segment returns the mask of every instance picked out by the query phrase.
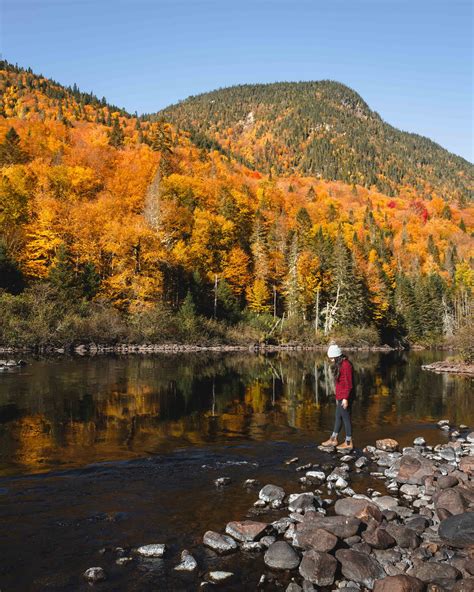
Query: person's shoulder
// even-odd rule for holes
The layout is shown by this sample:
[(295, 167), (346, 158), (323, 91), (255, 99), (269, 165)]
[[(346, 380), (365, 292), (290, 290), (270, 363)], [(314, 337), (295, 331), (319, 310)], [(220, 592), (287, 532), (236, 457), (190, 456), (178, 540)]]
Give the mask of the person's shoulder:
[(349, 359), (345, 358), (341, 364), (347, 368), (351, 368), (353, 367), (352, 363)]

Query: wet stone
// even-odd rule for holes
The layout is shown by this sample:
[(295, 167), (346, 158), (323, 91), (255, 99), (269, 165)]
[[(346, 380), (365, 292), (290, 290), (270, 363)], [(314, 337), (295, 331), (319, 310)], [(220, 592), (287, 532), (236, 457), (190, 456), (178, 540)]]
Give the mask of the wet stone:
[(276, 541), (266, 550), (264, 557), (264, 561), (267, 566), (273, 569), (279, 569), (283, 570), (290, 569), (295, 569), (300, 564), (300, 558), (296, 552), (289, 544), (284, 541)]
[(231, 537), (227, 535), (222, 535), (216, 532), (212, 531), (208, 531), (204, 534), (203, 541), (204, 545), (219, 553), (228, 553), (237, 550), (238, 547), (236, 541)]
[(399, 445), (397, 441), (393, 439), (389, 438), (385, 438), (387, 439), (381, 439), (376, 441), (376, 448), (380, 450), (390, 452), (394, 452), (398, 450)]
[(259, 495), (259, 499), (269, 503), (276, 501), (280, 501), (280, 502), (284, 499), (285, 495), (285, 491), (281, 487), (271, 484), (267, 484), (260, 490)]
[(177, 571), (189, 571), (187, 572), (194, 571), (197, 567), (197, 563), (194, 557), (187, 550), (183, 550), (181, 554), (181, 562), (174, 569)]
[(134, 561), (133, 557), (128, 556), (124, 556), (116, 559), (115, 563), (120, 566), (129, 564), (133, 562)]
[(226, 581), (233, 577), (234, 574), (232, 572), (220, 571), (214, 571), (210, 572), (208, 577), (212, 582), (219, 583)]
[(91, 567), (86, 570), (83, 575), (85, 579), (86, 579), (90, 582), (97, 582), (104, 581), (106, 578), (106, 574), (102, 567)]
[(140, 547), (137, 549), (137, 553), (142, 556), (147, 557), (163, 557), (164, 554), (167, 547), (163, 544), (149, 544)]
[(254, 541), (266, 531), (269, 526), (265, 523), (248, 520), (243, 521), (237, 521), (229, 522), (226, 526), (225, 532), (238, 541), (244, 542), (249, 541)]
[(298, 512), (302, 513), (310, 509), (314, 509), (316, 507), (314, 505), (315, 497), (313, 493), (302, 493), (300, 494), (293, 494), (289, 496), (288, 507), (291, 512)]

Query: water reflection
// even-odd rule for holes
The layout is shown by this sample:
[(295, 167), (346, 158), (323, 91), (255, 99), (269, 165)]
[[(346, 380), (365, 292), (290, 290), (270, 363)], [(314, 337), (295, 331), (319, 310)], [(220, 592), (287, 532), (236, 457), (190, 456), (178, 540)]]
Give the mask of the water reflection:
[[(44, 471), (59, 466), (76, 466), (98, 461), (171, 451), (178, 447), (215, 442), (231, 442), (241, 439), (264, 440), (290, 437), (297, 430), (318, 438), (331, 428), (333, 417), (332, 375), (325, 354), (304, 353), (267, 356), (231, 355), (197, 355), (33, 361), (24, 369), (0, 376), (0, 474)], [(470, 379), (422, 372), (420, 364), (443, 356), (435, 353), (391, 353), (359, 353), (352, 356), (357, 372), (357, 401), (354, 407), (354, 428), (361, 433), (370, 427), (402, 424), (408, 421), (430, 421), (445, 416), (458, 423), (471, 423), (473, 415), (469, 401)]]

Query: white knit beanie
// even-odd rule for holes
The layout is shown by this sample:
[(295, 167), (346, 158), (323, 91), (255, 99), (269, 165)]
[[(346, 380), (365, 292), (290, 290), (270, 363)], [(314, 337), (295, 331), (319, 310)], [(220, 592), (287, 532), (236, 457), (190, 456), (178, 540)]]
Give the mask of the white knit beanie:
[(342, 352), (338, 345), (334, 344), (333, 344), (329, 346), (327, 354), (329, 358), (336, 358), (342, 355)]

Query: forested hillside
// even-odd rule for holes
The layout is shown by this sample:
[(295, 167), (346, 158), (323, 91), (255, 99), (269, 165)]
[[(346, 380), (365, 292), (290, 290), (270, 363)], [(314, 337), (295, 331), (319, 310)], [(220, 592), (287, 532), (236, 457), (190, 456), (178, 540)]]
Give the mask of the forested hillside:
[[(411, 160), (419, 175), (411, 186), (407, 171), (394, 196), (382, 193), (368, 178), (346, 184), (321, 169), (318, 176), (309, 176), (310, 166), (290, 166), (291, 150), (297, 153), (299, 131), (295, 132), (293, 149), (285, 148), (290, 134), (289, 120), (279, 118), (281, 151), (260, 161), (244, 137), (258, 126), (261, 110), (255, 108), (252, 122), (246, 100), (235, 97), (237, 117), (246, 117), (240, 132), (227, 130), (225, 137), (234, 138), (238, 150), (226, 144), (217, 124), (212, 138), (210, 121), (197, 119), (191, 133), (175, 113), (182, 113), (186, 103), (165, 113), (173, 121), (132, 115), (74, 87), (67, 89), (43, 77), (3, 62), (1, 66), (0, 149), (0, 344), (58, 345), (79, 342), (247, 342), (261, 339), (327, 341), (330, 335), (349, 336), (353, 341), (436, 342), (469, 329), (474, 274), (472, 269), (474, 210), (466, 192), (469, 169), (465, 162), (424, 139), (415, 139), (412, 149), (400, 139), (400, 165)], [(341, 121), (356, 121), (378, 156), (371, 174), (381, 175), (387, 143), (377, 133), (387, 127), (353, 94), (353, 101), (350, 107), (340, 102)], [(420, 178), (429, 172), (439, 183), (431, 191), (420, 192)], [(438, 165), (417, 167), (420, 158), (430, 163), (435, 153)], [(290, 96), (277, 112), (291, 111)], [(264, 134), (255, 140), (277, 145)], [(265, 110), (265, 125), (269, 126), (271, 110)], [(308, 124), (302, 111), (301, 129)], [(342, 98), (348, 90), (338, 85)]]
[(299, 174), (376, 188), (389, 196), (397, 195), (404, 186), (412, 186), (423, 196), (439, 195), (450, 200), (466, 201), (474, 187), (474, 166), (462, 158), (454, 155), (425, 137), (400, 131), (384, 122), (376, 112), (372, 111), (359, 95), (348, 87), (333, 81), (241, 85), (222, 89), (189, 98), (160, 112), (158, 116), (191, 133), (193, 141), (206, 148), (218, 147), (222, 151), (259, 170), (277, 175)]

